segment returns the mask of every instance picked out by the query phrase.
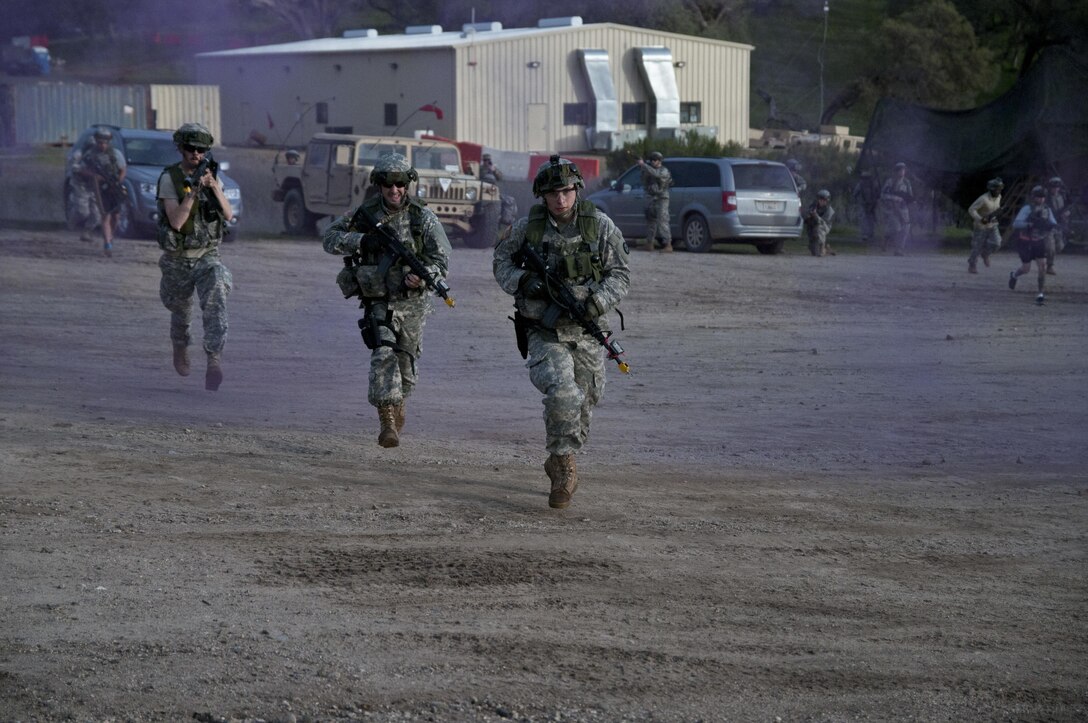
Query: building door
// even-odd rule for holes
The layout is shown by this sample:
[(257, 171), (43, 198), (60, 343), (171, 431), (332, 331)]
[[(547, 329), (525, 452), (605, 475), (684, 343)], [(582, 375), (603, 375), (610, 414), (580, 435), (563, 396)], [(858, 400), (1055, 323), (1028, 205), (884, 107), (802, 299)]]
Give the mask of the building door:
[(527, 109), (527, 130), (526, 137), (529, 151), (546, 152), (550, 151), (547, 129), (546, 104), (528, 104)]

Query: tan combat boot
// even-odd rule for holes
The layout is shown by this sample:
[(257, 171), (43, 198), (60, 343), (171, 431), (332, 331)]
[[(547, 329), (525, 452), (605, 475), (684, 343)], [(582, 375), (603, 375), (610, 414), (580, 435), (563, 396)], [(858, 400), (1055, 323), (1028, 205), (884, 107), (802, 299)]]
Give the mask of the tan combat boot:
[(217, 391), (224, 378), (224, 376), (221, 365), (221, 355), (218, 353), (208, 353), (208, 360), (205, 381), (205, 389), (211, 391)]
[(191, 369), (187, 346), (175, 344), (173, 347), (173, 364), (178, 374), (184, 377), (189, 376)]
[(544, 468), (552, 484), (549, 499), (549, 506), (558, 509), (566, 508), (570, 503), (572, 497), (578, 486), (577, 474), (574, 455), (570, 454), (564, 455), (551, 454), (544, 464)]
[(402, 402), (395, 406), (395, 425), (398, 436), (404, 426), (406, 418), (406, 400), (402, 400)]
[(378, 441), (379, 445), (384, 448), (390, 448), (399, 446), (399, 438), (396, 423), (396, 411), (397, 407), (394, 405), (385, 405), (378, 407), (378, 413), (381, 426)]

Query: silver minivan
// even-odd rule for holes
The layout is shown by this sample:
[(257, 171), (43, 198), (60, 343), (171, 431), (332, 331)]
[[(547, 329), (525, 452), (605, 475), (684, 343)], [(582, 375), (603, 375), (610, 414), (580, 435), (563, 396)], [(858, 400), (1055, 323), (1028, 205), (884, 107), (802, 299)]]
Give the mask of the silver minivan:
[[(716, 242), (751, 243), (763, 254), (779, 254), (788, 238), (798, 238), (801, 232), (800, 201), (792, 174), (783, 163), (755, 159), (674, 157), (663, 160), (673, 177), (673, 185), (670, 191), (670, 221), (672, 237), (689, 250), (704, 253)], [(624, 235), (633, 238), (644, 238), (646, 230), (645, 205), (640, 169), (637, 165), (627, 170), (607, 188), (589, 195), (588, 199), (613, 219)]]

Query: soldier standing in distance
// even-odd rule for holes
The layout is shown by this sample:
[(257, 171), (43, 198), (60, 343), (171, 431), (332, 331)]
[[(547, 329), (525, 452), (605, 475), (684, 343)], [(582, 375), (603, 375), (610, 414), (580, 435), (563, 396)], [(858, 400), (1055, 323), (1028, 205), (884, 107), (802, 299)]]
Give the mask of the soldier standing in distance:
[(913, 192), (911, 183), (907, 176), (907, 167), (904, 162), (895, 163), (894, 174), (885, 181), (882, 187), (880, 200), (885, 231), (884, 251), (890, 244), (896, 256), (905, 256), (907, 242), (910, 236), (911, 222), (909, 204), (913, 202)]
[(1051, 210), (1058, 225), (1052, 232), (1048, 243), (1047, 254), (1047, 275), (1057, 275), (1054, 268), (1055, 256), (1063, 251), (1065, 244), (1065, 231), (1068, 226), (1071, 213), (1069, 206), (1068, 196), (1061, 177), (1055, 176), (1049, 179), (1047, 189), (1047, 205)]
[(551, 482), (549, 507), (567, 508), (578, 484), (575, 456), (587, 441), (593, 408), (601, 398), (605, 382), (604, 357), (600, 344), (566, 313), (554, 317), (551, 292), (543, 277), (523, 267), (523, 247), (530, 246), (559, 274), (601, 327), (606, 329), (603, 315), (617, 306), (626, 295), (629, 287), (629, 248), (612, 220), (578, 195), (585, 183), (575, 163), (554, 154), (539, 170), (533, 182), (533, 195), (543, 200), (501, 237), (493, 255), (494, 276), (503, 290), (514, 296), (519, 343), (533, 385), (543, 394), (547, 457), (544, 468)]
[(366, 214), (357, 215), (358, 209), (343, 215), (330, 225), (323, 237), (323, 248), (330, 254), (353, 257), (356, 262), (342, 271), (338, 281), (346, 295), (359, 295), (365, 314), (360, 323), (364, 343), (370, 351), (368, 402), (377, 409), (380, 425), (378, 444), (385, 448), (398, 447), (406, 416), (406, 401), (418, 380), (416, 362), (422, 354), (422, 338), (426, 315), (433, 309), (425, 281), (402, 262), (393, 263), (392, 255), (382, 246), (372, 221), (363, 221), (362, 229), (353, 224), (353, 219), (366, 215), (394, 232), (407, 249), (416, 256), (434, 277), (440, 279), (447, 275), (451, 245), (436, 215), (411, 196), (410, 184), (418, 181), (418, 174), (402, 154), (390, 153), (379, 158), (370, 175), (370, 183), (380, 192), (368, 196), (360, 205)]
[(232, 275), (221, 261), (219, 249), (233, 210), (224, 195), (222, 181), (216, 177), (217, 165), (208, 162), (200, 178), (192, 178), (215, 142), (207, 127), (197, 123), (185, 123), (172, 135), (181, 157), (180, 163), (167, 167), (159, 177), (157, 194), (159, 213), (158, 243), (164, 252), (159, 261), (161, 273), (160, 298), (171, 314), (170, 334), (173, 346), (173, 362), (178, 375), (190, 375), (189, 345), (193, 293), (197, 293), (203, 321), (203, 347), (207, 355), (205, 390), (217, 391), (224, 377), (221, 361), (228, 325), (226, 302), (232, 287)]
[(817, 198), (806, 210), (803, 215), (804, 224), (809, 242), (808, 247), (812, 256), (822, 257), (828, 255), (829, 249), (827, 242), (827, 238), (831, 228), (831, 223), (835, 213), (830, 203), (831, 194), (827, 189), (821, 189), (817, 194)]
[(968, 261), (968, 273), (977, 274), (977, 261), (980, 255), (985, 266), (990, 268), (990, 256), (1000, 248), (1001, 242), (997, 213), (1000, 209), (1002, 192), (1004, 184), (1001, 178), (994, 178), (987, 182), (987, 192), (982, 195), (969, 206), (968, 214), (974, 220), (970, 253)]
[(667, 252), (673, 251), (670, 223), (669, 200), (669, 189), (673, 183), (669, 169), (663, 165), (663, 155), (659, 152), (655, 151), (648, 154), (648, 162), (641, 159), (637, 162), (640, 167), (645, 199), (645, 210), (647, 221), (647, 241), (660, 251)]

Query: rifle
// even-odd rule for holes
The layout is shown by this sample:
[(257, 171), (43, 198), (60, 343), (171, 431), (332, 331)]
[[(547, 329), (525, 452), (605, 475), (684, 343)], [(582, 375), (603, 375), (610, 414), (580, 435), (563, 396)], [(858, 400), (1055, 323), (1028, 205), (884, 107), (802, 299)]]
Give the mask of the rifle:
[(193, 171), (183, 182), (183, 186), (185, 193), (189, 193), (200, 181), (206, 171), (210, 168), (214, 177), (217, 177), (219, 165), (214, 159), (210, 151), (204, 155), (204, 156)]
[(559, 315), (564, 311), (606, 350), (608, 358), (614, 360), (622, 373), (629, 373), (630, 368), (627, 362), (620, 358), (625, 353), (619, 343), (611, 339), (589, 315), (584, 302), (578, 300), (571, 289), (546, 262), (530, 244), (525, 243), (519, 253), (524, 263), (529, 269), (542, 277), (552, 302), (544, 314), (542, 323), (552, 329)]
[(386, 220), (378, 221), (361, 203), (349, 223), (349, 229), (365, 233), (377, 239), (387, 253), (379, 266), (379, 272), (382, 277), (398, 259), (410, 267), (413, 273), (425, 282), (426, 286), (443, 299), (444, 303), (453, 309), (455, 301), (450, 294), (451, 290), (444, 280), (431, 273), (418, 258), (404, 245), (395, 232), (387, 226)]

